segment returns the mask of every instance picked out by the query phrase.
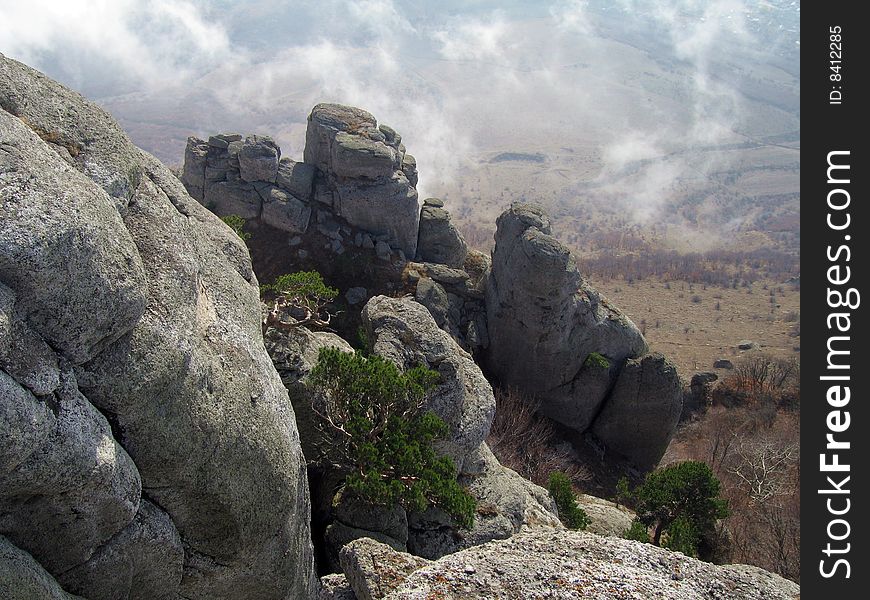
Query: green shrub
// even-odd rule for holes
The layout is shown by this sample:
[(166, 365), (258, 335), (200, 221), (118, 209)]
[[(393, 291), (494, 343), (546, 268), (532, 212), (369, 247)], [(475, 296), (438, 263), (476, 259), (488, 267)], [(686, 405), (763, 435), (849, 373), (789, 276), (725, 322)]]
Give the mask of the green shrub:
[(625, 503), (631, 499), (632, 495), (629, 486), (628, 478), (624, 476), (617, 481), (615, 492), (615, 502), (618, 508), (621, 504), (625, 505)]
[(557, 506), (560, 519), (567, 528), (574, 529), (585, 529), (591, 521), (583, 509), (577, 505), (576, 498), (571, 480), (563, 473), (557, 471), (550, 474), (549, 479), (548, 489)]
[(650, 543), (650, 539), (647, 526), (645, 525), (636, 518), (632, 522), (630, 528), (623, 533), (623, 537), (626, 539), (638, 541), (646, 543)]
[(237, 215), (228, 215), (220, 218), (227, 225), (244, 241), (248, 240), (250, 238), (250, 234), (242, 230), (246, 222), (243, 218)]
[(456, 467), (450, 458), (436, 455), (431, 442), (448, 434), (447, 425), (434, 413), (421, 411), (427, 392), (438, 382), (438, 373), (420, 366), (402, 373), (393, 363), (378, 356), (365, 357), (359, 353), (346, 353), (333, 348), (322, 348), (317, 363), (309, 376), (309, 383), (321, 393), (322, 406), (316, 410), (330, 445), (328, 453), (332, 461), (347, 468), (346, 488), (368, 502), (388, 506), (398, 503), (410, 511), (423, 511), (431, 504), (447, 512), (462, 527), (471, 528), (476, 505), (474, 498), (458, 485)]
[[(661, 545), (662, 534), (666, 532), (674, 539), (680, 550), (693, 555), (697, 554), (697, 542), (704, 534), (713, 530), (717, 519), (728, 516), (727, 502), (719, 497), (720, 483), (708, 466), (704, 462), (686, 461), (650, 473), (634, 493), (638, 518), (645, 526), (654, 528), (653, 541), (654, 545)], [(687, 546), (693, 539), (694, 545), (689, 553)]]
[(584, 362), (584, 366), (588, 368), (593, 368), (595, 367), (603, 369), (609, 369), (611, 365), (609, 361), (605, 356), (600, 353), (596, 352), (591, 352), (587, 357)]

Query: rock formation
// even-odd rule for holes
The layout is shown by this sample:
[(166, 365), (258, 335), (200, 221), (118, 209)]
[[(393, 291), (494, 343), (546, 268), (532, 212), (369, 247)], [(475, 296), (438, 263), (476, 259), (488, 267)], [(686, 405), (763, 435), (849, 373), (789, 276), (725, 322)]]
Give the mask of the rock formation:
[(346, 546), (341, 555), (345, 578), (333, 580), (332, 587), (344, 595), (353, 590), (357, 598), (382, 598), (386, 600), (496, 598), (659, 598), (671, 600), (728, 599), (755, 600), (798, 600), (801, 591), (797, 584), (758, 568), (745, 565), (717, 566), (648, 544), (588, 533), (567, 531), (547, 532), (538, 531), (518, 534), (507, 540), (496, 541), (464, 550), (418, 567), (418, 559), (402, 554), (372, 540), (360, 539)]
[(187, 143), (182, 179), (190, 195), (221, 216), (233, 214), (246, 219), (257, 219), (277, 229), (299, 234), (307, 233), (314, 214), (317, 230), (328, 239), (335, 254), (342, 254), (346, 245), (369, 246), (381, 259), (388, 259), (395, 253), (402, 257), (414, 257), (417, 249), (420, 209), (416, 188), (417, 179), (416, 162), (406, 151), (399, 134), (389, 127), (378, 123), (371, 114), (361, 109), (334, 104), (318, 104), (309, 115), (303, 163), (281, 157), (281, 150), (270, 137), (256, 135), (222, 134), (212, 136), (206, 141), (193, 137)]
[[(663, 357), (642, 359), (642, 384), (632, 365), (623, 366), (627, 360), (645, 356), (648, 346), (635, 325), (584, 280), (570, 251), (551, 235), (549, 219), (541, 207), (517, 203), (499, 217), (491, 271), (485, 288), (489, 344), (484, 355), (487, 366), (503, 385), (516, 387), (541, 400), (540, 412), (578, 432), (593, 430), (606, 448), (617, 452), (645, 470), (657, 465), (676, 426), (681, 406), (680, 382), (675, 370)], [(619, 423), (632, 423), (632, 429), (620, 429)]]
[[(68, 591), (90, 598), (305, 598), (315, 590), (305, 466), (287, 393), (262, 346), (258, 286), (246, 249), (237, 236), (191, 197), (165, 166), (133, 145), (107, 113), (34, 70), (0, 55), (0, 357), (0, 535), (0, 586), (16, 579), (46, 591), (42, 597), (64, 597), (50, 577)], [(244, 153), (246, 173), (261, 176), (270, 160), (268, 153)]]

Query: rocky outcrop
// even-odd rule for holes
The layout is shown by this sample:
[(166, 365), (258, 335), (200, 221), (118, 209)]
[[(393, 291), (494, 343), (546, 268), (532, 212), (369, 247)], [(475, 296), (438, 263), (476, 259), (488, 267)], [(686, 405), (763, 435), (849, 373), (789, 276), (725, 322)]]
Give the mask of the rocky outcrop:
[(439, 329), (431, 316), (423, 306), (409, 298), (394, 299), (382, 295), (369, 300), (362, 311), (362, 318), (373, 353), (388, 359), (404, 370), (423, 365), (438, 372), (442, 380), (430, 396), (425, 410), (430, 410), (443, 419), (450, 429), (448, 438), (438, 443), (438, 450), (453, 459), (461, 473), (467, 457), (483, 443), (491, 425), (495, 409), (495, 402), (492, 388), (470, 356), (445, 332)]
[(213, 135), (206, 141), (193, 137), (188, 139), (181, 179), (191, 196), (220, 216), (235, 215), (295, 234), (319, 234), (318, 242), (324, 241), (333, 254), (342, 255), (350, 244), (372, 251), (380, 260), (404, 262), (416, 254), (420, 208), (415, 187), (417, 180), (416, 162), (406, 151), (399, 134), (389, 127), (379, 124), (370, 113), (357, 108), (333, 104), (318, 104), (309, 116), (303, 163), (281, 156), (281, 148), (268, 136), (229, 134)]
[(69, 591), (91, 598), (307, 598), (314, 588), (307, 480), (293, 414), (286, 393), (262, 345), (258, 288), (246, 248), (232, 231), (188, 195), (176, 178), (160, 163), (134, 146), (107, 113), (37, 72), (0, 55), (0, 284), (0, 392), (4, 443), (0, 452), (0, 534), (34, 558)]
[[(551, 235), (549, 219), (540, 206), (517, 203), (499, 217), (491, 271), (486, 288), (487, 325), (490, 342), (483, 358), (501, 384), (518, 388), (540, 400), (540, 412), (579, 433), (593, 431), (609, 449), (647, 470), (657, 463), (674, 430), (673, 412), (680, 416), (681, 400), (678, 377), (672, 366), (653, 356), (646, 357), (647, 344), (635, 325), (584, 280), (570, 251)], [(634, 364), (626, 360), (643, 358), (643, 383), (639, 383)], [(630, 433), (619, 428), (621, 423), (631, 423)]]
[(436, 263), (459, 268), (463, 267), (468, 253), (468, 248), (462, 235), (451, 222), (449, 213), (444, 209), (444, 203), (441, 199), (430, 198), (425, 200), (420, 217), (419, 231), (416, 261)]
[(675, 368), (662, 354), (654, 353), (639, 359), (629, 359), (622, 369), (613, 391), (595, 422), (593, 431), (608, 452), (615, 451), (643, 470), (650, 470), (656, 466), (664, 453), (679, 421), (682, 407), (682, 385)]
[(584, 379), (598, 380), (598, 373), (585, 373), (583, 367), (591, 353), (596, 352), (612, 364), (643, 354), (648, 348), (638, 329), (585, 282), (570, 251), (551, 235), (549, 219), (541, 208), (535, 205), (516, 204), (499, 217), (491, 272), (486, 291), (486, 299), (490, 344), (485, 357), (489, 367), (502, 384), (533, 392), (542, 400), (541, 412), (577, 431), (585, 431), (597, 413), (609, 386), (594, 384), (587, 389)]
[(389, 546), (368, 538), (362, 538), (353, 541), (342, 548), (340, 556), (342, 569), (352, 590), (358, 600), (378, 600), (390, 594), (414, 571), (428, 564), (429, 561), (406, 553), (398, 552)]
[(546, 491), (500, 465), (483, 441), (489, 431), (495, 407), (492, 389), (471, 357), (444, 331), (438, 328), (433, 318), (423, 306), (409, 298), (397, 299), (380, 296), (370, 299), (363, 311), (363, 320), (373, 352), (390, 360), (403, 369), (421, 365), (438, 371), (442, 378), (424, 409), (431, 410), (447, 423), (450, 431), (446, 439), (436, 443), (437, 450), (453, 459), (459, 471), (459, 481), (479, 502), (473, 527), (466, 531), (457, 530), (447, 515), (433, 507), (422, 514), (408, 515), (407, 547), (415, 554), (434, 558), (461, 548), (508, 536), (526, 527), (561, 527), (551, 500)]
[(631, 526), (635, 513), (623, 506), (619, 507), (611, 501), (598, 497), (585, 494), (581, 494), (576, 497), (578, 506), (584, 510), (591, 521), (584, 531), (606, 536), (622, 537)]
[[(745, 565), (719, 566), (704, 562), (648, 544), (582, 532), (525, 532), (507, 540), (491, 542), (450, 555), (413, 570), (402, 582), (398, 581), (412, 565), (411, 559), (369, 540), (360, 540), (346, 547), (342, 562), (347, 579), (355, 590), (378, 590), (378, 582), (388, 583), (378, 595), (360, 596), (398, 600), (433, 598), (454, 599), (479, 598), (660, 598), (672, 600), (720, 600), (735, 598), (743, 600), (798, 600), (801, 588), (795, 583), (758, 568)], [(377, 561), (366, 561), (366, 556), (378, 552)]]
[(65, 592), (58, 583), (32, 556), (16, 547), (0, 534), (0, 596), (6, 600), (81, 600), (79, 596), (74, 596)]

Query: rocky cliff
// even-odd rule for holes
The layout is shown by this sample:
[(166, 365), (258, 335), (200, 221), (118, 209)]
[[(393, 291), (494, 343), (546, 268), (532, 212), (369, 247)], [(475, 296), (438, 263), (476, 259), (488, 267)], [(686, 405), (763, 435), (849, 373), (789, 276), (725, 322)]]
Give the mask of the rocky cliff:
[(177, 179), (157, 160), (135, 147), (106, 113), (82, 97), (21, 64), (0, 55), (0, 427), (0, 523), (2, 590), (44, 589), (27, 597), (66, 597), (58, 588), (89, 598), (303, 598), (314, 590), (307, 482), (292, 407), (261, 341), (258, 287), (246, 248), (235, 234), (189, 196)]

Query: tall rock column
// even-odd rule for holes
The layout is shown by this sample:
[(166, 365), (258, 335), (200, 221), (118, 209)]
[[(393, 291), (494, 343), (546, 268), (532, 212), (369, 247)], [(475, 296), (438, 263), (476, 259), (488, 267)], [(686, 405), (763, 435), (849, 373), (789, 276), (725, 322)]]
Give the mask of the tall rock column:
[(416, 255), (420, 208), (416, 188), (417, 179), (416, 160), (406, 152), (399, 134), (390, 127), (378, 124), (373, 115), (361, 109), (337, 104), (317, 104), (309, 116), (303, 162), (315, 166), (324, 176), (315, 185), (315, 199), (330, 206), (334, 213), (342, 217), (351, 225), (373, 233), (389, 235), (389, 245), (400, 250), (410, 259)]
[[(540, 205), (515, 204), (499, 217), (486, 296), (487, 317), (490, 344), (485, 353), (486, 364), (502, 385), (516, 387), (540, 401), (540, 412), (578, 432), (588, 432), (600, 414), (607, 417), (607, 425), (594, 429), (605, 445), (639, 466), (649, 468), (659, 460), (673, 432), (672, 413), (680, 414), (681, 398), (675, 369), (663, 360), (643, 360), (643, 377), (634, 374), (634, 366), (623, 375), (625, 360), (646, 356), (649, 347), (636, 326), (584, 280), (569, 249), (552, 236), (549, 219)], [(645, 422), (643, 430), (660, 432), (638, 437), (614, 424), (638, 419)]]

